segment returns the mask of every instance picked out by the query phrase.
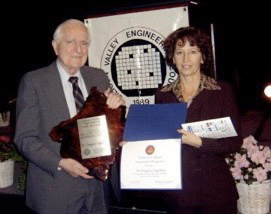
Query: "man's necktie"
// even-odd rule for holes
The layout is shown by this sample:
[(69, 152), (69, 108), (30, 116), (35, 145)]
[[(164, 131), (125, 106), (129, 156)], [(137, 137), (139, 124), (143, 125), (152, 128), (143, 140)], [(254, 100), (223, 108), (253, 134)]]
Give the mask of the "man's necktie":
[(73, 88), (73, 93), (76, 107), (76, 111), (79, 112), (84, 102), (84, 98), (81, 90), (78, 85), (78, 77), (70, 77), (69, 80), (72, 84)]

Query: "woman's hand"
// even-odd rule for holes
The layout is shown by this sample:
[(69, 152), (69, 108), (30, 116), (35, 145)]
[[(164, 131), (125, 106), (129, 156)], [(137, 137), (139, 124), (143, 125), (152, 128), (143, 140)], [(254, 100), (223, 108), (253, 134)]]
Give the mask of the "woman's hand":
[(119, 144), (121, 147), (125, 145), (126, 143), (127, 145), (127, 141), (121, 141)]
[(182, 143), (195, 147), (199, 148), (202, 144), (202, 141), (200, 137), (194, 134), (183, 129), (179, 129), (176, 131), (182, 134)]

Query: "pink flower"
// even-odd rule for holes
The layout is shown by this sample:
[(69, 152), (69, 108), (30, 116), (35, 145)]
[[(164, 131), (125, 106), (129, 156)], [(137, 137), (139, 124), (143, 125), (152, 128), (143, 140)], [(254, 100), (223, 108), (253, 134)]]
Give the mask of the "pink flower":
[(263, 152), (265, 157), (267, 158), (271, 158), (271, 149), (268, 147), (264, 147)]
[(236, 166), (244, 167), (246, 168), (248, 167), (250, 163), (249, 162), (247, 159), (245, 154), (241, 156), (242, 155), (238, 154), (234, 157), (236, 158), (235, 165)]
[(227, 158), (227, 163), (229, 164), (231, 172), (234, 178), (238, 182), (243, 181), (250, 185), (251, 184), (256, 181), (261, 182), (271, 178), (271, 150), (268, 146), (258, 145), (256, 141), (253, 136), (249, 136), (243, 140), (243, 145), (239, 152), (233, 153), (235, 154), (230, 154)]
[(254, 138), (254, 137), (250, 135), (251, 136), (246, 137), (243, 141), (243, 143), (242, 147), (246, 148), (251, 145), (256, 144), (257, 144), (257, 142)]
[(258, 165), (258, 164), (262, 164), (265, 163), (265, 159), (264, 154), (263, 152), (258, 150), (259, 151), (255, 151), (257, 152), (251, 154), (251, 160)]
[(239, 167), (235, 167), (230, 169), (235, 180), (239, 180), (243, 178), (243, 176), (241, 174), (241, 169)]
[(259, 167), (255, 169), (253, 169), (253, 177), (257, 179), (258, 182), (261, 182), (267, 179), (267, 174), (265, 170), (260, 167)]
[(249, 158), (251, 158), (252, 154), (253, 154), (259, 151), (259, 149), (256, 145), (252, 145), (252, 144), (248, 146), (247, 149), (247, 153)]
[(234, 166), (236, 167), (240, 167), (240, 161), (239, 161), (241, 158), (241, 154), (237, 153), (234, 157), (235, 159)]
[(271, 163), (264, 163), (263, 165), (264, 169), (268, 172), (269, 171), (271, 171)]

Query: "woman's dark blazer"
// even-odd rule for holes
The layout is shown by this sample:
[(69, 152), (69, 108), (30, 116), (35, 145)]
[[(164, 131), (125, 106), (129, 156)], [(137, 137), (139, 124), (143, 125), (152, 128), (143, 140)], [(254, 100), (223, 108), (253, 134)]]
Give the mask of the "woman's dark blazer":
[[(186, 122), (192, 122), (225, 117), (230, 117), (238, 134), (238, 137), (231, 137), (220, 139), (202, 139), (202, 145), (199, 149), (182, 143), (182, 167), (183, 189), (179, 191), (169, 191), (163, 192), (163, 198), (173, 206), (177, 204), (185, 205), (218, 204), (222, 204), (234, 202), (238, 199), (238, 195), (233, 177), (232, 176), (225, 160), (225, 155), (231, 153), (238, 151), (242, 143), (242, 137), (240, 130), (239, 117), (234, 95), (230, 86), (225, 83), (219, 82), (220, 90), (208, 90), (204, 89), (194, 98), (192, 103), (188, 109)], [(155, 95), (155, 103), (175, 103), (180, 102), (172, 91), (166, 92), (161, 92), (159, 89)]]

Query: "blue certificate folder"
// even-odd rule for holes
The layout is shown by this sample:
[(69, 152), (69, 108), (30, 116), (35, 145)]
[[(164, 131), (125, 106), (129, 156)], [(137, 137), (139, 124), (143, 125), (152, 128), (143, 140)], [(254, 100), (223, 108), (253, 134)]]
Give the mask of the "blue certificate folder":
[(171, 139), (180, 139), (180, 135), (177, 131), (185, 121), (187, 112), (187, 105), (183, 103), (174, 103), (170, 104), (158, 104), (142, 105), (138, 105), (132, 104), (129, 109), (125, 126), (123, 141), (137, 141), (148, 140)]

